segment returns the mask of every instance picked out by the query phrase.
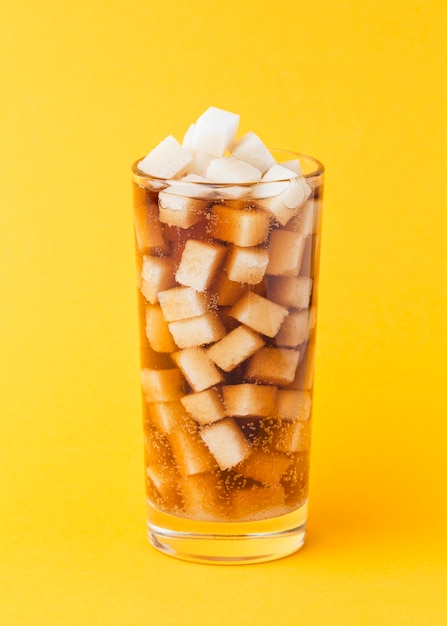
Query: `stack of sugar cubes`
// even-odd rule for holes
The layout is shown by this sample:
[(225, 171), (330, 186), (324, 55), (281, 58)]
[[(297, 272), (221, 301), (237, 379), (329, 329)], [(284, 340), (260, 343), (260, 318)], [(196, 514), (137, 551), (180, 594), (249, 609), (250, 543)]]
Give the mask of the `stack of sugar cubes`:
[(207, 521), (252, 520), (286, 513), (305, 502), (307, 487), (315, 315), (315, 280), (319, 224), (319, 189), (303, 176), (298, 158), (279, 163), (253, 131), (236, 140), (240, 116), (211, 106), (187, 131), (182, 145), (170, 135), (138, 163), (134, 177), (136, 242), (140, 268), (139, 281), (143, 332), (142, 381), (144, 399), (148, 498), (158, 510)]

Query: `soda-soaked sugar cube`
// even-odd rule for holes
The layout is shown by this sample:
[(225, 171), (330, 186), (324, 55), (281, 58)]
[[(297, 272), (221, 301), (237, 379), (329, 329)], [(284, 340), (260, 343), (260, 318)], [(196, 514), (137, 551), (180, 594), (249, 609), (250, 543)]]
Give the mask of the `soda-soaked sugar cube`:
[(241, 474), (258, 482), (268, 485), (278, 484), (289, 466), (291, 460), (286, 456), (270, 451), (266, 451), (261, 448), (255, 448), (248, 458), (238, 465), (237, 470)]
[(230, 280), (227, 274), (224, 270), (221, 270), (217, 276), (211, 287), (211, 299), (219, 306), (231, 306), (247, 292), (248, 286), (235, 281)]
[(179, 369), (153, 370), (144, 367), (141, 372), (142, 389), (146, 402), (170, 402), (178, 400), (184, 395), (184, 381)]
[(205, 314), (207, 310), (207, 297), (202, 293), (196, 291), (190, 287), (174, 287), (168, 290), (159, 292), (158, 297), (165, 321), (170, 322), (199, 316)]
[(309, 391), (301, 390), (295, 390), (283, 389), (278, 391), (276, 398), (276, 412), (278, 417), (286, 421), (295, 421), (297, 420), (306, 421), (310, 418), (311, 410), (311, 395)]
[(233, 519), (243, 521), (254, 521), (277, 516), (286, 513), (285, 494), (284, 486), (280, 485), (254, 485), (250, 487), (233, 491), (232, 505)]
[(203, 345), (213, 343), (225, 337), (226, 331), (219, 317), (215, 314), (210, 312), (204, 315), (187, 319), (183, 319), (168, 323), (168, 327), (178, 347), (183, 348), (189, 348)]
[(223, 481), (214, 473), (207, 473), (191, 475), (180, 479), (180, 488), (184, 505), (185, 514), (189, 517), (203, 521), (224, 521), (225, 517), (225, 506), (227, 498)]
[(299, 272), (304, 250), (306, 239), (302, 234), (280, 229), (276, 229), (272, 231), (269, 248), (269, 261), (266, 272), (270, 275), (283, 276), (296, 276)]
[(291, 383), (294, 379), (300, 353), (296, 350), (268, 347), (263, 347), (258, 351), (248, 360), (245, 375), (247, 380), (255, 382), (282, 386)]
[(147, 405), (147, 417), (149, 422), (159, 431), (164, 434), (169, 434), (174, 430), (180, 428), (185, 421), (186, 413), (185, 409), (182, 403), (178, 401), (174, 401), (172, 402), (155, 402)]
[(144, 255), (141, 276), (141, 291), (146, 299), (152, 304), (158, 303), (158, 292), (164, 290), (171, 288), (175, 285), (174, 266), (173, 260), (169, 257), (154, 257)]
[(148, 254), (167, 254), (169, 251), (169, 246), (164, 236), (163, 227), (159, 220), (158, 209), (158, 204), (154, 203), (139, 203), (135, 202), (134, 220), (135, 228), (135, 233), (138, 250), (143, 253)]
[(204, 444), (197, 431), (193, 428), (187, 429), (186, 428), (173, 430), (168, 437), (172, 450), (175, 461), (182, 476), (187, 476), (212, 471), (217, 469), (216, 462), (208, 449)]
[(277, 345), (283, 347), (296, 347), (305, 341), (309, 338), (309, 311), (305, 309), (306, 310), (290, 311), (288, 316), (285, 319), (275, 339)]
[(139, 162), (138, 167), (139, 170), (149, 175), (157, 178), (168, 179), (179, 177), (185, 172), (192, 159), (191, 155), (186, 151), (171, 134), (161, 142), (143, 159)]
[(149, 430), (145, 432), (145, 455), (146, 475), (147, 479), (146, 484), (149, 499), (161, 508), (167, 507), (170, 510), (181, 507), (181, 500), (178, 485), (180, 476), (175, 466), (170, 446), (165, 436), (153, 430)]
[(276, 277), (268, 277), (267, 284), (267, 293), (269, 298), (275, 302), (285, 307), (302, 308), (306, 308), (309, 306), (313, 282), (311, 278), (306, 276)]
[(261, 178), (262, 174), (258, 169), (245, 162), (240, 160), (233, 156), (225, 156), (211, 161), (206, 171), (206, 178), (217, 183), (249, 183), (258, 182)]
[(263, 211), (252, 209), (246, 209), (226, 204), (217, 204), (212, 207), (209, 230), (211, 237), (232, 243), (241, 247), (248, 247), (257, 245), (265, 242), (268, 236), (270, 224), (268, 214)]
[(182, 504), (179, 485), (180, 476), (174, 465), (172, 468), (148, 465), (146, 468), (147, 488), (148, 498), (156, 506), (161, 509), (166, 509), (172, 512), (181, 508)]
[(155, 352), (171, 352), (177, 349), (177, 347), (170, 332), (162, 311), (160, 306), (158, 305), (147, 304), (145, 308), (145, 332), (150, 345)]
[(225, 409), (220, 396), (217, 390), (213, 388), (196, 393), (192, 393), (184, 396), (181, 400), (182, 404), (195, 421), (202, 425), (214, 422), (224, 418), (226, 416)]
[(287, 387), (287, 389), (302, 390), (311, 390), (313, 385), (314, 365), (315, 357), (314, 342), (310, 340), (307, 345), (300, 353), (300, 359), (294, 379)]
[(249, 132), (236, 141), (231, 150), (232, 154), (237, 158), (248, 163), (263, 173), (275, 164), (275, 160), (260, 138), (253, 132)]
[(252, 384), (246, 384), (242, 384), (222, 386), (222, 390), (225, 408), (228, 415), (236, 417), (256, 416), (261, 417), (268, 417), (275, 413), (275, 400), (277, 388), (273, 386), (267, 386)]
[(317, 214), (315, 209), (316, 201), (312, 198), (310, 198), (301, 206), (292, 218), (287, 224), (286, 229), (295, 231), (307, 236), (313, 234), (317, 229)]
[(226, 335), (219, 341), (213, 344), (208, 350), (208, 356), (223, 370), (227, 372), (232, 370), (262, 347), (265, 343), (259, 335), (249, 328), (243, 325), (240, 325)]
[(280, 452), (302, 452), (310, 450), (311, 428), (311, 421), (309, 420), (305, 421), (297, 420), (294, 422), (285, 424), (273, 434), (271, 445)]
[[(199, 348), (188, 348), (172, 354), (172, 357), (183, 373), (189, 384), (196, 393), (218, 384), (223, 381), (223, 377), (215, 365), (208, 356), (206, 350)], [(185, 396), (182, 392), (181, 397)]]
[(171, 226), (176, 226), (182, 228), (188, 228), (205, 218), (206, 213), (209, 202), (210, 201), (188, 197), (171, 192), (169, 187), (169, 191), (160, 191), (159, 196), (159, 217), (160, 221)]
[(251, 447), (247, 440), (241, 432), (235, 420), (230, 416), (201, 429), (200, 434), (206, 445), (222, 470), (231, 468), (238, 464), (249, 455), (251, 451)]
[(191, 131), (191, 145), (192, 149), (217, 156), (221, 156), (230, 148), (234, 141), (238, 128), (240, 116), (236, 114), (214, 107), (211, 107), (198, 118), (193, 131)]
[[(307, 199), (311, 192), (311, 188), (303, 177), (293, 178), (286, 186), (279, 187), (280, 183), (272, 182), (271, 183), (261, 182), (258, 189), (254, 190), (254, 197), (258, 197), (257, 205), (267, 211), (284, 227), (292, 217), (296, 214), (300, 207)], [(262, 188), (268, 184), (275, 185), (281, 191), (276, 195), (265, 195), (265, 189)]]
[(284, 307), (261, 296), (253, 292), (249, 291), (234, 305), (230, 311), (230, 315), (237, 319), (241, 323), (246, 325), (258, 332), (269, 337), (274, 337), (279, 330), (285, 318), (288, 314), (288, 310)]
[(230, 280), (248, 284), (258, 284), (263, 278), (269, 263), (269, 253), (267, 249), (255, 247), (245, 248), (233, 245), (230, 249), (224, 268)]
[(188, 240), (185, 245), (179, 266), (175, 275), (177, 282), (185, 286), (191, 287), (197, 291), (203, 291), (209, 287), (217, 271), (224, 260), (227, 250), (225, 246), (214, 243), (215, 244), (194, 240)]

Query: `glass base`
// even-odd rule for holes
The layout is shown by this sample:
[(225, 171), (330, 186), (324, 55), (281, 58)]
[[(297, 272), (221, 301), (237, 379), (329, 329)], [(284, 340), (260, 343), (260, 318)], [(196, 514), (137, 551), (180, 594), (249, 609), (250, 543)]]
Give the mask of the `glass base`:
[(282, 558), (295, 552), (304, 544), (307, 516), (307, 503), (290, 513), (273, 518), (250, 522), (206, 522), (187, 519), (163, 513), (148, 503), (148, 535), (150, 543), (158, 550), (176, 558), (194, 562), (216, 564), (247, 564), (264, 562)]

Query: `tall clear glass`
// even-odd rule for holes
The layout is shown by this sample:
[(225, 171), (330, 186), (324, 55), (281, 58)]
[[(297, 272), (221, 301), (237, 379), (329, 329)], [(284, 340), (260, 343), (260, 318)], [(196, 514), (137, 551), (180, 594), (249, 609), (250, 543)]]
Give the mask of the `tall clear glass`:
[(301, 154), (271, 150), (278, 163), (300, 160), (301, 172), (290, 179), (246, 184), (215, 184), (156, 179), (138, 170), (138, 162), (132, 167), (141, 343), (141, 362), (148, 533), (151, 544), (166, 554), (189, 561), (232, 564), (260, 562), (280, 558), (300, 549), (305, 537), (307, 511), (321, 216), (324, 167), (317, 160)]

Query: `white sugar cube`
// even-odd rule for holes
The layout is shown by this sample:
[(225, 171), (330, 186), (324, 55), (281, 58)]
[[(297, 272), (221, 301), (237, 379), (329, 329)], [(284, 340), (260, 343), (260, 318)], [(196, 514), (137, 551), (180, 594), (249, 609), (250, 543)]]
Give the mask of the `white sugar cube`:
[(297, 175), (301, 175), (302, 173), (301, 165), (298, 159), (293, 159), (287, 161), (281, 162), (281, 166), (282, 166), (289, 169), (295, 173)]
[(221, 156), (230, 148), (234, 141), (238, 128), (240, 115), (235, 114), (215, 107), (211, 107), (197, 119), (192, 138), (192, 149), (219, 156)]
[(190, 153), (192, 157), (191, 163), (189, 164), (188, 169), (189, 173), (203, 177), (204, 177), (206, 181), (206, 175), (207, 169), (212, 160), (213, 160), (217, 157), (215, 155), (211, 155), (203, 152), (197, 152), (192, 150)]
[(281, 181), (291, 179), (296, 177), (296, 174), (291, 170), (279, 164), (273, 164), (268, 170), (262, 177), (262, 181), (266, 182), (277, 181)]
[(182, 148), (186, 150), (191, 150), (192, 148), (193, 139), (195, 130), (195, 124), (191, 124), (185, 134), (183, 140), (182, 144)]
[[(258, 205), (265, 210), (270, 212), (279, 223), (284, 226), (297, 212), (301, 206), (307, 199), (311, 192), (311, 188), (304, 178), (299, 177), (297, 178), (292, 178), (289, 183), (279, 182), (261, 182), (252, 192), (253, 197), (259, 198)], [(269, 195), (273, 188), (271, 185), (276, 187), (279, 192), (279, 195)], [(268, 185), (265, 191), (264, 185)]]
[(264, 172), (270, 168), (275, 164), (275, 160), (267, 148), (258, 136), (253, 132), (248, 132), (235, 143), (232, 148), (232, 154), (239, 159), (246, 162), (262, 172)]
[(141, 171), (151, 176), (159, 178), (168, 179), (181, 176), (186, 170), (192, 159), (191, 155), (186, 151), (171, 134), (161, 142), (143, 159), (139, 162), (138, 167)]
[(258, 182), (261, 178), (261, 171), (245, 162), (240, 160), (233, 156), (227, 156), (212, 160), (209, 165), (206, 172), (206, 178), (217, 183), (249, 183)]

